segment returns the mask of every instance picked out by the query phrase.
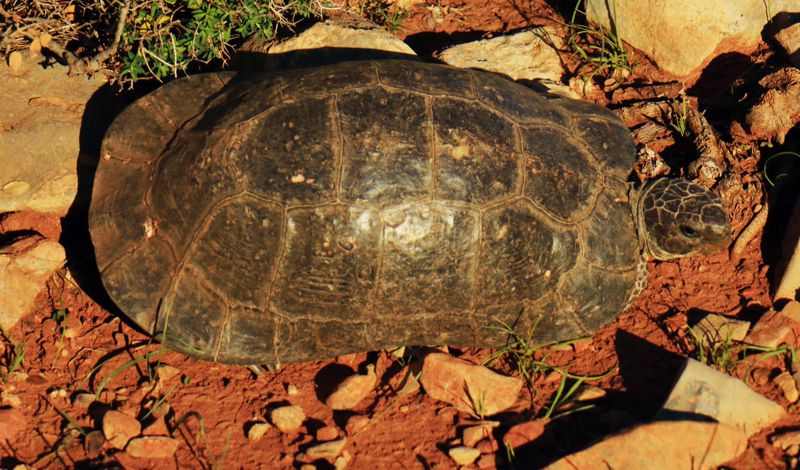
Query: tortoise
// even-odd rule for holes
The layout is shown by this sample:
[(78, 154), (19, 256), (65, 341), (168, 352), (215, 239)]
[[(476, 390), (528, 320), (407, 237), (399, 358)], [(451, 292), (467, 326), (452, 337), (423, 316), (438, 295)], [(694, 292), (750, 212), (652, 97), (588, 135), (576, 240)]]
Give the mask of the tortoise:
[(624, 310), (643, 289), (647, 276), (646, 259), (669, 259), (711, 252), (729, 239), (728, 218), (716, 194), (686, 179), (658, 179), (642, 185), (629, 177), (636, 153), (627, 128), (611, 111), (593, 104), (538, 92), (497, 74), (417, 61), (376, 59), (270, 73), (216, 72), (175, 79), (128, 106), (113, 122), (103, 140), (90, 209), (90, 233), (103, 283), (113, 302), (139, 326), (170, 347), (200, 358), (236, 364), (298, 362), (402, 345), (498, 346), (508, 339), (500, 324), (530, 333), (535, 341), (554, 341), (592, 333)]

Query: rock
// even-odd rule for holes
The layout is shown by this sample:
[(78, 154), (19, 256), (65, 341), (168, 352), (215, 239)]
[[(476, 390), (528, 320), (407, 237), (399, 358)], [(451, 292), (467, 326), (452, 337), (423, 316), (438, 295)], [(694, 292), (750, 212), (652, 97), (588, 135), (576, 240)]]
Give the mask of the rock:
[[(0, 291), (0, 327), (7, 331), (17, 323), (21, 317), (28, 313), (32, 309), (35, 298), (44, 287), (47, 280), (55, 271), (64, 265), (66, 257), (63, 247), (55, 241), (47, 240), (37, 236), (31, 236), (15, 242), (9, 246), (0, 248), (0, 286), (4, 286)], [(0, 170), (0, 178), (4, 174)]]
[[(800, 69), (790, 67), (786, 67), (775, 72), (760, 80), (759, 85), (765, 90), (748, 112), (745, 119), (748, 128), (753, 137), (759, 140), (777, 140), (781, 145), (784, 141), (786, 134), (800, 122), (800, 73)], [(787, 298), (794, 299), (793, 295)]]
[(169, 458), (174, 455), (179, 445), (179, 441), (170, 437), (160, 436), (146, 436), (133, 439), (128, 444), (124, 451), (130, 456), (138, 458)]
[(88, 458), (94, 458), (98, 456), (103, 445), (105, 444), (106, 440), (101, 430), (94, 430), (87, 433), (84, 439), (84, 449), (87, 454)]
[(377, 379), (373, 365), (367, 365), (367, 375), (355, 374), (344, 379), (327, 398), (325, 402), (327, 406), (334, 410), (348, 410), (356, 407), (361, 400), (371, 393), (375, 386)]
[(477, 449), (465, 446), (458, 446), (452, 448), (448, 450), (448, 454), (457, 464), (462, 465), (470, 465), (476, 461), (481, 455), (480, 451)]
[(516, 401), (523, 384), (521, 379), (503, 376), (492, 371), (485, 367), (442, 353), (430, 353), (425, 357), (420, 381), (426, 393), (433, 398), (451, 404), (461, 411), (481, 417), (494, 415), (511, 407)]
[(547, 422), (546, 420), (533, 420), (513, 425), (505, 434), (502, 439), (505, 446), (512, 449), (515, 449), (534, 441), (540, 437), (544, 433)]
[(270, 413), (270, 419), (273, 425), (282, 432), (287, 432), (297, 430), (303, 423), (305, 416), (303, 409), (298, 406), (283, 406), (273, 409)]
[(288, 384), (286, 387), (287, 395), (290, 396), (296, 396), (299, 392), (296, 386), (292, 384)]
[(91, 404), (95, 402), (96, 398), (94, 394), (90, 393), (79, 393), (75, 395), (73, 401), (73, 405), (78, 408), (84, 409), (88, 408)]
[(492, 454), (485, 454), (481, 456), (477, 463), (478, 468), (483, 469), (493, 469), (498, 468), (497, 464), (497, 460), (495, 454), (491, 453)]
[(370, 421), (369, 417), (362, 415), (352, 415), (348, 420), (345, 429), (348, 435), (352, 436), (356, 434), (362, 430), (368, 425)]
[(800, 346), (798, 340), (800, 333), (800, 303), (793, 301), (786, 304), (782, 310), (778, 312), (771, 310), (763, 314), (761, 318), (757, 321), (751, 332), (745, 337), (744, 342), (754, 345), (769, 348), (774, 348), (785, 342), (796, 348)]
[(747, 437), (742, 431), (731, 425), (701, 421), (658, 421), (640, 425), (617, 434), (581, 451), (563, 458), (546, 467), (547, 470), (567, 470), (597, 468), (641, 468), (666, 469), (670, 468), (715, 469), (722, 464), (735, 458), (747, 449)]
[(150, 423), (147, 427), (143, 429), (142, 434), (144, 436), (166, 436), (170, 435), (170, 431), (167, 425), (164, 417), (159, 417)]
[(102, 421), (102, 430), (106, 440), (110, 442), (112, 446), (118, 449), (124, 449), (131, 439), (140, 434), (141, 430), (141, 424), (137, 419), (122, 412), (114, 410), (109, 410), (104, 415)]
[[(701, 2), (693, 0), (674, 0), (667, 2), (659, 0), (618, 0), (611, 2), (604, 0), (587, 0), (586, 5), (587, 16), (592, 23), (604, 25), (607, 29), (611, 19), (615, 23), (619, 36), (626, 42), (650, 56), (662, 69), (678, 77), (696, 77), (705, 65), (717, 56), (729, 52), (746, 52), (756, 47), (761, 40), (761, 32), (769, 19), (762, 0), (708, 0)], [(796, 0), (770, 0), (770, 10), (775, 13), (783, 11), (797, 11)], [(610, 5), (614, 7), (614, 12), (609, 14)]]
[(156, 369), (156, 374), (159, 381), (165, 382), (175, 377), (180, 375), (180, 370), (177, 368), (168, 364), (160, 364)]
[(500, 422), (492, 421), (487, 421), (474, 426), (470, 426), (463, 429), (462, 434), (462, 443), (466, 446), (471, 447), (475, 447), (478, 442), (492, 435), (492, 429), (498, 426)]
[(0, 423), (3, 423), (0, 427), (0, 446), (1, 444), (4, 448), (7, 443), (13, 442), (16, 436), (24, 430), (27, 424), (27, 421), (25, 417), (21, 412), (14, 408), (5, 408), (0, 410)]
[(497, 442), (492, 436), (487, 438), (480, 441), (475, 447), (483, 454), (494, 453), (499, 450), (499, 446)]
[(758, 385), (764, 385), (769, 382), (773, 369), (766, 367), (758, 367), (753, 370), (752, 375), (754, 382)]
[(81, 133), (85, 105), (97, 90), (106, 83), (101, 74), (96, 74), (90, 79), (85, 76), (67, 76), (67, 66), (52, 64), (45, 68), (26, 60), (12, 75), (5, 64), (0, 65), (0, 100), (3, 104), (0, 114), (0, 212), (31, 211), (65, 214), (75, 198), (77, 191), (77, 165), (80, 151), (79, 138), (85, 138)]
[(800, 22), (797, 22), (782, 29), (775, 34), (775, 39), (783, 48), (789, 57), (790, 62), (796, 67), (800, 67)]
[(723, 424), (731, 425), (743, 431), (746, 438), (784, 416), (785, 412), (781, 406), (767, 399), (749, 388), (744, 382), (717, 371), (693, 359), (687, 359), (683, 369), (666, 402), (657, 415), (657, 419), (668, 419), (679, 418), (689, 413), (710, 417)]
[(260, 439), (272, 426), (268, 423), (262, 422), (256, 422), (249, 425), (247, 432), (247, 438), (252, 441), (256, 441)]
[(775, 383), (780, 387), (785, 397), (790, 404), (797, 402), (800, 397), (800, 393), (795, 382), (795, 380), (789, 372), (784, 371), (774, 378)]
[(316, 431), (315, 436), (318, 441), (322, 442), (334, 440), (339, 437), (339, 431), (337, 428), (330, 426), (324, 426)]
[(789, 431), (776, 432), (769, 437), (769, 441), (772, 445), (780, 448), (785, 451), (789, 456), (796, 456), (800, 451), (800, 431), (793, 430)]
[(695, 336), (706, 346), (710, 343), (716, 343), (727, 340), (739, 341), (743, 340), (746, 336), (750, 327), (750, 323), (745, 321), (735, 319), (715, 314), (709, 314), (705, 316), (694, 326), (691, 329)]
[(584, 383), (578, 389), (572, 399), (577, 402), (586, 402), (591, 401), (598, 400), (606, 396), (606, 391), (599, 387)]
[(20, 407), (22, 403), (20, 398), (15, 394), (7, 390), (3, 390), (5, 391), (0, 392), (0, 404), (9, 406), (15, 408)]
[(475, 68), (503, 74), (515, 80), (530, 80), (543, 79), (560, 82), (563, 70), (557, 50), (564, 47), (560, 36), (555, 27), (546, 26), (527, 31), (461, 44), (448, 48), (439, 55), (439, 59), (450, 65), (463, 68)]
[(326, 442), (312, 446), (306, 449), (305, 453), (311, 460), (322, 459), (334, 460), (341, 453), (345, 446), (347, 441), (345, 438), (335, 440)]
[(343, 456), (338, 456), (334, 461), (334, 469), (337, 470), (344, 470), (347, 466), (348, 462), (347, 461)]
[(773, 297), (774, 301), (783, 300), (796, 300), (797, 292), (800, 291), (800, 194), (794, 201), (794, 207), (785, 228), (781, 249), (782, 255), (775, 269), (780, 276), (776, 278), (778, 281), (778, 286)]

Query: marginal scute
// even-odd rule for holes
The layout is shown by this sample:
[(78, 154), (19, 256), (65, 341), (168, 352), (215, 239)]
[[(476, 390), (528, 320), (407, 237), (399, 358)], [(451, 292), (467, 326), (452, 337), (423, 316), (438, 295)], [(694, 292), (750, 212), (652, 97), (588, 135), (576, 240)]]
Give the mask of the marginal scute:
[(191, 123), (197, 131), (211, 131), (217, 129), (230, 129), (235, 125), (249, 120), (266, 113), (282, 102), (282, 97), (279, 83), (266, 73), (259, 80), (243, 75), (229, 80), (224, 88), (205, 98), (206, 107), (202, 115)]
[(592, 195), (597, 192), (602, 183), (602, 177), (591, 158), (574, 140), (564, 133), (553, 128), (522, 127), (521, 133), (526, 159), (526, 181), (524, 193), (545, 210), (565, 220), (572, 220), (581, 214), (586, 212)]
[(365, 317), (377, 274), (382, 225), (379, 212), (373, 209), (362, 210), (341, 205), (332, 205), (313, 209), (289, 209), (284, 242), (284, 253), (278, 270), (271, 297), (272, 308), (290, 317), (313, 317), (322, 321), (334, 319), (352, 321)]
[(227, 163), (224, 154), (226, 142), (204, 132), (194, 131), (181, 132), (179, 143), (171, 148), (162, 160), (157, 170), (147, 198), (153, 214), (156, 230), (165, 235), (180, 256), (184, 253), (203, 220), (203, 215), (225, 197), (239, 192), (235, 174)]
[(590, 118), (576, 118), (576, 125), (579, 135), (586, 143), (588, 149), (605, 168), (607, 172), (623, 180), (627, 179), (636, 160), (636, 150), (628, 129), (617, 119), (613, 120), (606, 120)]
[(499, 111), (522, 123), (536, 123), (566, 125), (569, 121), (568, 117), (558, 108), (551, 105), (544, 96), (503, 76), (493, 73), (480, 73), (474, 72), (474, 76), (479, 100), (491, 108)]
[[(594, 209), (582, 224), (585, 232), (585, 256), (591, 263), (607, 267), (630, 268), (636, 264), (639, 258), (639, 246), (630, 203), (626, 192), (627, 186), (618, 183), (608, 185), (597, 199)], [(613, 183), (612, 179), (608, 181)]]
[(477, 211), (450, 207), (436, 203), (411, 203), (386, 209), (382, 214), (385, 222), (382, 260), (375, 311), (379, 315), (386, 317), (385, 321), (401, 316), (423, 313), (451, 312), (454, 316), (471, 307), (475, 285), (473, 281), (474, 258), (477, 247), (477, 232), (479, 228)]
[(469, 71), (455, 68), (446, 65), (416, 62), (410, 67), (408, 62), (400, 61), (383, 61), (377, 63), (381, 83), (392, 87), (405, 89), (419, 93), (474, 98), (471, 79)]
[(553, 228), (544, 223), (529, 203), (520, 200), (510, 205), (492, 209), (484, 216), (479, 259), (478, 279), (480, 296), (478, 306), (485, 307), (495, 304), (526, 300), (534, 300), (543, 296), (554, 288), (562, 274), (574, 265), (578, 250), (575, 234), (570, 230)]
[(225, 326), (225, 330), (222, 336), (219, 354), (219, 359), (229, 363), (252, 364), (252, 357), (259, 357), (265, 363), (272, 363), (277, 362), (274, 340), (276, 331), (278, 327), (278, 318), (274, 313), (264, 309), (257, 309), (246, 307), (231, 307), (229, 323)]
[(142, 241), (126, 254), (109, 265), (101, 272), (106, 289), (119, 308), (147, 331), (152, 332), (156, 322), (156, 310), (162, 300), (166, 295), (175, 269), (176, 263), (167, 244), (156, 236)]
[(352, 322), (333, 320), (321, 321), (304, 318), (299, 318), (292, 320), (281, 319), (278, 324), (277, 347), (277, 361), (281, 363), (306, 361), (326, 357), (351, 353), (368, 349), (367, 337), (370, 333), (366, 322)]
[(168, 346), (187, 353), (212, 359), (217, 352), (225, 321), (228, 317), (228, 306), (222, 298), (213, 291), (208, 282), (202, 278), (202, 274), (194, 271), (190, 268), (184, 268), (178, 275), (178, 281), (159, 308), (156, 336)]
[(266, 115), (253, 120), (241, 131), (244, 135), (233, 144), (233, 149), (229, 150), (230, 159), (238, 170), (244, 185), (248, 190), (263, 197), (287, 203), (302, 203), (311, 204), (333, 200), (335, 196), (335, 158), (332, 143), (334, 139), (332, 98), (308, 98), (302, 101), (278, 106)]
[(242, 305), (265, 308), (269, 285), (279, 255), (283, 223), (283, 208), (273, 203), (264, 202), (250, 198), (246, 198), (233, 201), (215, 211), (210, 217), (210, 222), (205, 230), (194, 243), (187, 261), (196, 271), (201, 272), (212, 285), (226, 286), (225, 295), (227, 301), (232, 305)]
[(514, 194), (521, 181), (520, 167), (522, 160), (514, 126), (510, 121), (476, 102), (465, 102), (438, 98), (433, 100), (433, 108), (435, 135), (435, 153), (437, 161), (436, 188), (436, 198), (482, 203)]
[(613, 272), (586, 266), (578, 266), (568, 274), (566, 281), (560, 293), (569, 310), (575, 312), (581, 325), (585, 328), (584, 334), (593, 332), (608, 323), (620, 313), (636, 283), (636, 268), (623, 272)]

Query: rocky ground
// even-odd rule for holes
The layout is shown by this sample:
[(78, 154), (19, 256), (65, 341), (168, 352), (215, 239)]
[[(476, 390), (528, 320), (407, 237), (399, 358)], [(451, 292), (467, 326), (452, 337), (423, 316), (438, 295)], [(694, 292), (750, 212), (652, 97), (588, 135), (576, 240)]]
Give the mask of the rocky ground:
[[(555, 8), (543, 1), (404, 1), (397, 4), (408, 11), (393, 36), (387, 33), (379, 47), (436, 58), (454, 65), (498, 71), (530, 85), (605, 105), (626, 122), (641, 152), (633, 170), (642, 180), (664, 175), (686, 175), (719, 191), (730, 214), (734, 236), (727, 251), (700, 258), (650, 263), (650, 284), (632, 307), (592, 337), (543, 348), (517, 340), (505, 351), (449, 348), (368, 352), (263, 371), (198, 361), (164, 349), (133, 328), (120, 314), (103, 309), (102, 290), (82, 275), (91, 259), (84, 217), (100, 140), (111, 119), (130, 100), (153, 88), (144, 84), (122, 94), (99, 76), (67, 76), (66, 69), (34, 51), (9, 55), (0, 70), (0, 292), (0, 467), (247, 468), (541, 468), (607, 468), (797, 468), (800, 445), (800, 356), (800, 304), (793, 301), (800, 286), (800, 259), (795, 254), (800, 213), (796, 208), (800, 109), (800, 10), (789, 2), (744, 1), (734, 8), (719, 0), (691, 10), (692, 2), (670, 2), (673, 8), (618, 1), (614, 19), (627, 53), (624, 67), (610, 52), (599, 54), (584, 37), (573, 45), (567, 24), (573, 10)], [(596, 23), (609, 22), (601, 2), (590, 1), (587, 10)], [(342, 38), (342, 31), (304, 25), (314, 35)]]

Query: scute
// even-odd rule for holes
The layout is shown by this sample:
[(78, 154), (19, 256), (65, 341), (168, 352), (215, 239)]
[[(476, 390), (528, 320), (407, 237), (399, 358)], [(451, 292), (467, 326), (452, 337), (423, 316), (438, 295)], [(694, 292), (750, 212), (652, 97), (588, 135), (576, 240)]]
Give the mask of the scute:
[(470, 71), (457, 69), (445, 65), (420, 62), (412, 62), (413, 66), (409, 66), (409, 62), (390, 60), (377, 63), (381, 83), (396, 88), (404, 89), (418, 93), (425, 93), (439, 96), (443, 95), (461, 97), (474, 98), (474, 94)]
[(602, 184), (602, 177), (593, 159), (578, 143), (561, 131), (554, 128), (522, 127), (521, 133), (526, 159), (526, 181), (524, 194), (529, 197), (543, 209), (562, 219), (571, 221), (588, 210), (591, 199)]
[(282, 93), (286, 99), (300, 101), (316, 93), (327, 94), (364, 87), (372, 87), (378, 83), (374, 63), (365, 61), (349, 62), (347, 67), (329, 67), (307, 68), (281, 73), (280, 81), (282, 85)]
[(436, 198), (482, 203), (512, 195), (521, 183), (520, 167), (522, 163), (521, 150), (518, 145), (516, 131), (512, 122), (476, 102), (466, 102), (450, 99), (433, 99), (433, 109), (435, 136), (435, 154), (437, 163), (436, 186)]
[(491, 108), (501, 112), (520, 122), (532, 124), (566, 125), (569, 121), (568, 117), (558, 108), (551, 105), (544, 96), (508, 79), (500, 75), (492, 73), (478, 73), (473, 73), (476, 84), (476, 89), (479, 100)]
[(571, 230), (552, 228), (542, 221), (531, 205), (522, 199), (512, 204), (489, 210), (484, 217), (479, 258), (479, 307), (516, 301), (539, 299), (554, 288), (563, 273), (571, 270), (578, 252), (577, 239)]
[(588, 219), (583, 224), (585, 229), (586, 243), (591, 249), (586, 251), (585, 256), (590, 262), (603, 267), (632, 268), (639, 260), (638, 247), (638, 242), (631, 208), (626, 191), (626, 185), (609, 177), (603, 192), (598, 198), (593, 211), (589, 215)]
[(586, 143), (586, 147), (605, 168), (607, 172), (625, 181), (631, 172), (633, 163), (636, 159), (636, 150), (627, 128), (618, 121), (604, 120), (589, 118), (576, 119), (576, 125), (580, 136)]
[(278, 327), (278, 317), (274, 313), (264, 309), (258, 309), (247, 307), (231, 307), (229, 321), (225, 328), (220, 347), (218, 359), (229, 363), (252, 364), (252, 358), (258, 357), (265, 363), (278, 363), (275, 347), (275, 337)]
[(230, 152), (230, 158), (248, 190), (263, 197), (285, 203), (319, 203), (335, 199), (335, 156), (331, 143), (334, 139), (333, 120), (333, 102), (331, 98), (308, 98), (298, 102), (276, 106), (267, 114), (251, 120), (242, 131), (241, 143), (233, 139), (234, 147)]
[(341, 197), (347, 201), (366, 201), (382, 204), (396, 203), (404, 199), (427, 196), (432, 186), (431, 163), (430, 119), (427, 113), (425, 98), (405, 92), (393, 92), (379, 88), (342, 95), (338, 98), (337, 105), (342, 141), (343, 167), (341, 179)]
[(592, 333), (615, 317), (625, 306), (630, 293), (634, 288), (636, 280), (636, 268), (623, 272), (614, 272), (586, 266), (580, 266), (568, 275), (564, 288), (560, 291), (562, 299), (568, 306), (567, 312), (574, 312), (578, 321), (584, 330), (583, 334)]

